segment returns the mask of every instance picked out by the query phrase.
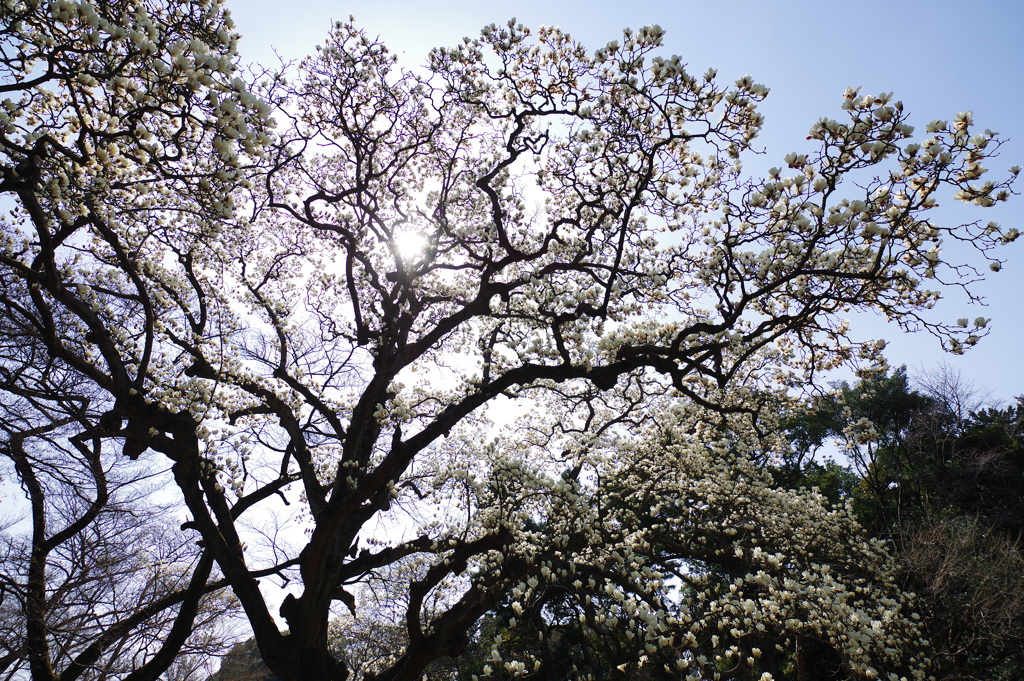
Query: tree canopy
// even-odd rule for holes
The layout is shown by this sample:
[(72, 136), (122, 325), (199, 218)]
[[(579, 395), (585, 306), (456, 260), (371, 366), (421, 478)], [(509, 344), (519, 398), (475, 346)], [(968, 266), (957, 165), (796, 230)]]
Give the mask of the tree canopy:
[[(417, 680), (428, 664), (465, 651), (481, 617), (503, 603), (546, 627), (574, 615), (583, 637), (623, 631), (623, 647), (574, 675), (613, 677), (652, 667), (678, 678), (785, 678), (787, 655), (801, 646), (818, 646), (836, 678), (926, 678), (928, 663), (912, 596), (891, 584), (892, 560), (844, 508), (811, 491), (785, 490), (756, 464), (785, 450), (775, 420), (826, 371), (848, 363), (868, 375), (882, 367), (883, 341), (852, 337), (845, 314), (873, 310), (904, 329), (926, 331), (955, 353), (984, 337), (988, 320), (938, 320), (928, 313), (945, 288), (963, 289), (1003, 264), (995, 249), (1019, 235), (994, 223), (947, 224), (937, 207), (947, 197), (984, 207), (1009, 199), (1014, 176), (981, 180), (1001, 141), (964, 112), (915, 132), (900, 100), (847, 89), (839, 119), (822, 118), (810, 129), (808, 150), (791, 153), (763, 179), (745, 177), (740, 163), (763, 125), (756, 107), (769, 90), (747, 76), (727, 85), (661, 52), (662, 29), (648, 26), (592, 52), (558, 29), (492, 25), (459, 46), (434, 50), (426, 70), (404, 71), (382, 43), (341, 22), (295, 71), (249, 75), (238, 68), (231, 22), (218, 2), (6, 0), (0, 10), (0, 192), (10, 209), (0, 222), (0, 304), (4, 309), (0, 371), (5, 409), (30, 423), (72, 409), (56, 444), (94, 462), (123, 458), (169, 472), (185, 513), (179, 536), (199, 546), (188, 598), (229, 588), (248, 621), (264, 661), (284, 681), (345, 679), (351, 666), (332, 654), (329, 630), (334, 605), (356, 613), (375, 598), (399, 614), (401, 647), (364, 672), (364, 679)], [(544, 660), (505, 658), (497, 636), (484, 675), (544, 675)], [(286, 505), (300, 507), (300, 547), (265, 529)], [(64, 678), (33, 636), (32, 678)], [(20, 426), (5, 433), (5, 453), (46, 431)], [(517, 405), (524, 417), (496, 420), (494, 405)], [(88, 398), (69, 409), (63, 381)], [(277, 614), (271, 580), (288, 589)], [(196, 610), (181, 608), (175, 626), (187, 627)], [(32, 482), (15, 461), (15, 478), (28, 491)], [(963, 246), (948, 259), (943, 239)]]

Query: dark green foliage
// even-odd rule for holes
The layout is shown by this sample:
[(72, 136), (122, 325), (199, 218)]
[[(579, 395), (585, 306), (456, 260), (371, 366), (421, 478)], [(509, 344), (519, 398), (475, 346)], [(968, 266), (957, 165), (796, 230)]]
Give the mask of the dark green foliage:
[[(1024, 678), (1024, 520), (1024, 397), (1010, 407), (970, 410), (972, 389), (957, 377), (942, 373), (925, 392), (913, 390), (903, 367), (889, 375), (882, 375), (854, 384), (840, 383), (835, 394), (818, 399), (809, 410), (787, 424), (793, 446), (789, 459), (774, 472), (788, 487), (816, 486), (833, 501), (850, 498), (862, 523), (876, 536), (891, 540), (898, 558), (904, 587), (921, 595), (929, 613), (928, 631), (940, 679), (1013, 681)], [(838, 441), (850, 463), (849, 470), (831, 461), (818, 465), (812, 457), (831, 439)]]
[(950, 504), (963, 512), (976, 514), (986, 525), (1018, 537), (1024, 532), (1024, 396), (1015, 405), (1004, 409), (987, 409), (972, 415), (963, 433), (955, 442), (956, 448), (953, 454), (956, 467), (945, 481)]
[(862, 480), (847, 467), (840, 464), (834, 460), (829, 459), (822, 463), (812, 460), (805, 463), (800, 468), (790, 465), (777, 468), (773, 472), (778, 483), (789, 488), (817, 488), (833, 505), (840, 504), (853, 496)]

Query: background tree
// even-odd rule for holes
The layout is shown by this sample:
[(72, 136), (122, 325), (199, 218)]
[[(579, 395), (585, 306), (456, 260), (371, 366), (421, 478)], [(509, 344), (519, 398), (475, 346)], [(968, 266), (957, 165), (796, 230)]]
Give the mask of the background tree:
[(279, 681), (279, 678), (268, 669), (260, 656), (259, 651), (254, 640), (250, 639), (235, 644), (227, 654), (222, 658), (219, 670), (209, 677), (208, 681)]
[[(1024, 587), (1024, 558), (1020, 543), (1024, 504), (1020, 397), (1012, 407), (982, 409), (978, 391), (961, 377), (942, 369), (925, 375), (921, 391), (914, 390), (903, 368), (888, 376), (877, 376), (854, 385), (840, 384), (836, 395), (819, 400), (815, 409), (795, 422), (801, 448), (809, 431), (817, 432), (818, 446), (829, 437), (837, 437), (860, 470), (860, 484), (849, 488), (849, 498), (872, 533), (892, 540), (900, 566), (901, 584), (923, 596), (933, 656), (941, 679), (1017, 679), (1019, 674), (1024, 627), (1024, 603), (1019, 595)], [(803, 484), (815, 484), (820, 478), (814, 468)]]
[(0, 531), (0, 632), (0, 673), (6, 678), (58, 679), (156, 679), (174, 659), (199, 658), (200, 665), (219, 652), (230, 637), (226, 621), (237, 607), (231, 596), (211, 585), (214, 562), (174, 528), (172, 510), (156, 499), (155, 484), (168, 476), (151, 462), (131, 462), (101, 439), (82, 435), (105, 421), (103, 399), (83, 377), (58, 360), (47, 357), (33, 328), (18, 325), (23, 319), (11, 305), (17, 292), (15, 284), (5, 288), (4, 299), (9, 305), (0, 325), (0, 474), (11, 489), (4, 498), (4, 523)]
[[(239, 599), (267, 665), (285, 681), (346, 678), (349, 670), (330, 653), (330, 605), (396, 565), (411, 565), (401, 586), (407, 644), (377, 679), (414, 679), (433, 661), (462, 652), (478, 619), (508, 596), (532, 599), (534, 583), (590, 569), (614, 604), (593, 600), (593, 622), (626, 614), (655, 650), (673, 649), (679, 674), (715, 675), (718, 660), (703, 662), (661, 603), (666, 575), (633, 561), (645, 538), (640, 510), (605, 525), (591, 510), (628, 508), (579, 498), (616, 492), (595, 484), (607, 470), (619, 481), (634, 480), (618, 466), (675, 452), (679, 469), (658, 458), (673, 495), (690, 479), (684, 463), (731, 450), (685, 437), (652, 452), (621, 437), (662, 394), (678, 399), (697, 433), (725, 415), (746, 415), (729, 427), (745, 433), (776, 395), (846, 361), (871, 366), (885, 343), (851, 341), (840, 315), (852, 310), (880, 311), (905, 329), (926, 328), (956, 353), (985, 334), (926, 316), (944, 283), (966, 289), (976, 266), (1000, 267), (992, 249), (1018, 235), (995, 224), (943, 225), (930, 212), (945, 195), (986, 207), (1009, 198), (1011, 178), (980, 182), (985, 160), (1000, 148), (993, 132), (974, 132), (970, 114), (932, 123), (916, 143), (901, 102), (847, 90), (842, 121), (821, 119), (809, 133), (817, 149), (791, 155), (763, 181), (742, 178), (739, 162), (762, 125), (756, 106), (768, 90), (746, 77), (729, 86), (688, 73), (679, 58), (657, 55), (662, 30), (650, 26), (590, 53), (559, 30), (488, 26), (479, 39), (433, 52), (428, 73), (398, 71), (384, 46), (342, 23), (294, 75), (265, 84), (258, 99), (234, 71), (234, 37), (217, 3), (4, 3), (2, 191), (16, 206), (2, 226), (0, 266), (19, 291), (9, 303), (47, 352), (86, 378), (109, 406), (102, 419), (81, 426), (85, 438), (116, 442), (127, 457), (165, 457), (190, 518), (183, 528), (202, 543)], [(784, 650), (819, 627), (847, 636), (835, 645), (849, 674), (924, 673), (912, 645), (887, 646), (870, 631), (874, 616), (913, 632), (898, 595), (869, 588), (887, 568), (878, 547), (837, 541), (855, 528), (844, 514), (821, 511), (838, 543), (872, 573), (844, 582), (809, 568), (806, 582), (844, 597), (838, 609), (798, 597), (808, 584), (780, 576), (770, 585), (796, 609), (742, 613), (733, 591), (694, 581), (708, 606), (701, 622), (726, 625), (733, 655), (760, 618)], [(300, 552), (269, 558), (245, 543), (243, 523), (283, 499), (308, 511), (308, 540)], [(798, 520), (758, 479), (740, 507), (723, 503), (747, 483), (723, 473), (734, 489), (709, 496), (709, 515), (735, 512), (769, 533)], [(507, 397), (545, 413), (493, 442), (486, 408)], [(292, 579), (278, 624), (260, 578), (269, 574)], [(684, 525), (686, 546), (709, 542), (716, 552), (755, 550)], [(942, 260), (940, 240), (957, 239), (973, 252), (964, 263)], [(508, 674), (527, 674), (524, 660), (508, 660)], [(616, 436), (626, 449), (612, 456), (604, 445)], [(282, 125), (269, 137), (270, 107)]]

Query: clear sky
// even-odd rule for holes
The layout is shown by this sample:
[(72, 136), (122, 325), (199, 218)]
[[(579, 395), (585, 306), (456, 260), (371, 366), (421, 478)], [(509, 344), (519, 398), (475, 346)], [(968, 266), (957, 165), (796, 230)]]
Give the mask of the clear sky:
[[(332, 21), (354, 15), (358, 26), (379, 37), (410, 67), (422, 64), (430, 47), (453, 44), (465, 36), (476, 36), (485, 24), (505, 22), (513, 16), (528, 26), (556, 25), (594, 49), (620, 37), (623, 28), (657, 23), (667, 30), (664, 53), (680, 55), (694, 74), (716, 67), (721, 78), (730, 80), (748, 73), (773, 91), (762, 107), (767, 122), (758, 143), (766, 149), (765, 157), (745, 159), (745, 167), (751, 174), (779, 164), (786, 152), (807, 150), (806, 131), (820, 116), (839, 117), (841, 96), (846, 85), (863, 86), (863, 93), (892, 92), (904, 102), (920, 132), (931, 119), (948, 119), (963, 110), (973, 110), (979, 128), (996, 130), (1009, 140), (991, 173), (1024, 162), (1024, 19), (1024, 2), (1017, 0), (930, 1), (916, 0), (867, 0), (855, 3), (825, 1), (679, 0), (582, 0), (503, 2), (488, 0), (447, 0), (443, 3), (406, 0), (228, 0), (242, 38), (241, 49), (244, 60), (275, 64), (274, 49), (285, 59), (300, 59), (323, 39)], [(879, 319), (853, 321), (859, 336), (889, 340), (889, 361), (915, 371), (932, 369), (945, 361), (1003, 401), (1024, 392), (1024, 245), (1024, 238), (999, 253), (1010, 262), (977, 290), (987, 297), (988, 307), (970, 306), (952, 293), (936, 312), (943, 319), (992, 317), (992, 334), (961, 358), (942, 353), (937, 340), (925, 335), (905, 336)], [(994, 220), (1024, 230), (1024, 195), (997, 208), (964, 212), (951, 203), (940, 208), (943, 220)]]

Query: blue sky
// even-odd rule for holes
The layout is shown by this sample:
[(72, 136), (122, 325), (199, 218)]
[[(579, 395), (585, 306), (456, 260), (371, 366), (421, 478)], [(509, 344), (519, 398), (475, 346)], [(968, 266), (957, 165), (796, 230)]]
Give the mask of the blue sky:
[[(730, 80), (747, 73), (773, 90), (762, 108), (767, 123), (758, 141), (767, 154), (745, 160), (746, 171), (754, 173), (779, 164), (786, 152), (807, 150), (806, 131), (821, 116), (838, 117), (843, 88), (863, 85), (863, 93), (892, 92), (904, 102), (919, 130), (931, 119), (947, 119), (964, 110), (973, 110), (978, 127), (994, 129), (1009, 139), (991, 173), (1024, 161), (1024, 45), (1018, 36), (1024, 24), (1024, 3), (1017, 0), (934, 1), (788, 2), (657, 0), (511, 2), (448, 0), (443, 3), (405, 0), (356, 0), (345, 3), (320, 0), (228, 0), (242, 38), (241, 49), (244, 60), (275, 64), (274, 49), (285, 59), (300, 59), (324, 38), (331, 21), (355, 15), (358, 26), (383, 39), (407, 67), (422, 64), (430, 47), (453, 44), (490, 23), (503, 23), (513, 16), (528, 26), (557, 25), (593, 49), (621, 36), (622, 29), (656, 23), (666, 29), (665, 54), (679, 54), (695, 74), (716, 67), (721, 78)], [(1024, 392), (1024, 302), (1024, 238), (999, 254), (1010, 262), (976, 290), (987, 298), (988, 307), (971, 306), (952, 293), (935, 312), (944, 319), (992, 317), (992, 334), (961, 358), (947, 355), (929, 335), (906, 336), (880, 319), (853, 320), (858, 336), (888, 339), (890, 362), (917, 371), (933, 369), (944, 361), (1003, 401)], [(940, 208), (949, 221), (995, 220), (1008, 227), (1024, 228), (1024, 196), (994, 209), (963, 211), (951, 203)]]

